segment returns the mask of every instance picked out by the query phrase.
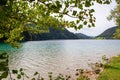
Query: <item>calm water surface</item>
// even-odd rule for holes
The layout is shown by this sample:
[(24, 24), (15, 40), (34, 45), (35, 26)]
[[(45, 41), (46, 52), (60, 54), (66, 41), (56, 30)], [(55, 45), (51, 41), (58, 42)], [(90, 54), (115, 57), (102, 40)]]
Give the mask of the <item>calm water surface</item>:
[(101, 56), (104, 55), (108, 55), (106, 56), (110, 57), (114, 55), (120, 54), (120, 40), (54, 40), (52, 41), (33, 41), (22, 43), (23, 47), (19, 49), (14, 49), (12, 48), (8, 45), (1, 43), (0, 44), (0, 53), (4, 52), (8, 52), (10, 57), (9, 61), (10, 59), (9, 65), (11, 69), (24, 68), (25, 70), (28, 74), (37, 71), (43, 74), (43, 76), (48, 73), (46, 72), (60, 73), (71, 74), (78, 68), (82, 68), (86, 69), (91, 67), (88, 66), (88, 63), (95, 62), (97, 62), (101, 60)]

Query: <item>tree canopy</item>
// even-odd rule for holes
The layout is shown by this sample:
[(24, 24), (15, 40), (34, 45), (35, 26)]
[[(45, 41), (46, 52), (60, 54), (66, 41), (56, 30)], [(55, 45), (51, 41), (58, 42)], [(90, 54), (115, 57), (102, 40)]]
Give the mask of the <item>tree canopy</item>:
[(112, 20), (113, 19), (116, 23), (117, 27), (118, 25), (118, 29), (117, 29), (115, 34), (114, 35), (115, 40), (116, 39), (120, 39), (120, 0), (116, 0), (117, 5), (115, 9), (113, 10), (111, 10), (111, 14), (108, 18), (108, 20)]
[[(106, 4), (110, 4), (111, 0), (0, 0), (0, 38), (1, 38), (6, 42), (12, 44), (13, 46), (18, 45), (18, 41), (20, 41), (25, 37), (21, 35), (23, 34), (22, 33), (27, 30), (31, 32), (44, 32), (49, 29), (47, 28), (50, 27), (55, 27), (53, 28), (62, 27), (71, 27), (76, 29), (76, 30), (81, 28), (84, 26), (82, 25), (87, 25), (89, 27), (95, 26), (95, 18), (93, 15), (93, 14), (95, 11), (96, 10), (89, 8), (95, 4), (93, 3)], [(74, 18), (76, 19), (68, 21), (64, 19), (64, 16), (68, 16)], [(29, 24), (31, 23), (36, 25), (35, 27), (31, 27)]]

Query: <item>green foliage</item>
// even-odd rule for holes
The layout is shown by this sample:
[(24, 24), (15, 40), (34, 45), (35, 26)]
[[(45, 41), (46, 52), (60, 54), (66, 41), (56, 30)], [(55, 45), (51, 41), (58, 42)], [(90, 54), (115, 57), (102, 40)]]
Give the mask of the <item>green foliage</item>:
[(7, 0), (0, 0), (0, 5), (2, 6), (7, 4)]
[(115, 9), (113, 10), (111, 10), (111, 14), (108, 18), (108, 20), (112, 20), (113, 19), (116, 23), (117, 27), (118, 25), (118, 29), (117, 29), (115, 34), (114, 35), (115, 40), (116, 39), (120, 39), (120, 0), (116, 0), (117, 5)]
[(116, 56), (118, 57), (113, 57), (109, 63), (104, 65), (104, 70), (100, 75), (97, 80), (119, 80), (120, 78), (120, 74), (119, 76), (120, 72), (120, 56)]
[(106, 39), (103, 37), (98, 37), (95, 39), (100, 40)]
[(21, 79), (21, 75), (19, 73), (17, 76), (17, 79)]
[[(82, 28), (81, 23), (82, 25), (86, 25), (89, 27), (96, 26), (94, 25), (95, 19), (94, 15), (93, 17), (94, 10), (87, 7), (93, 6), (95, 2), (99, 3), (100, 4), (109, 4), (111, 0), (81, 0), (83, 1), (77, 0), (55, 0), (51, 1), (49, 0), (18, 0), (0, 0), (0, 36), (5, 42), (17, 47), (20, 47), (18, 43), (20, 41), (25, 37), (21, 34), (25, 31), (28, 31), (37, 33), (41, 32), (40, 33), (46, 32), (47, 29), (48, 31), (48, 27), (52, 27), (56, 28), (61, 27), (71, 27), (77, 29), (75, 30), (80, 29)], [(74, 21), (67, 21), (63, 19), (64, 15), (74, 18), (78, 19), (77, 20), (76, 22)], [(27, 25), (31, 23), (36, 25), (38, 26), (32, 27)], [(77, 9), (79, 10), (74, 10)]]
[(17, 74), (18, 72), (18, 70), (12, 70), (13, 75), (14, 74)]
[(39, 74), (38, 72), (35, 72), (34, 75), (35, 76)]
[(4, 79), (2, 78), (7, 78), (9, 69), (8, 66), (8, 57), (7, 53), (4, 53), (0, 54), (0, 80)]
[(11, 75), (12, 73), (15, 77), (16, 76), (17, 79), (24, 79), (25, 76), (28, 80), (30, 78), (25, 74), (23, 69), (21, 68), (18, 70), (12, 70), (12, 71)]
[(120, 29), (119, 27), (116, 31), (116, 33), (114, 33), (114, 38), (116, 39), (120, 39)]

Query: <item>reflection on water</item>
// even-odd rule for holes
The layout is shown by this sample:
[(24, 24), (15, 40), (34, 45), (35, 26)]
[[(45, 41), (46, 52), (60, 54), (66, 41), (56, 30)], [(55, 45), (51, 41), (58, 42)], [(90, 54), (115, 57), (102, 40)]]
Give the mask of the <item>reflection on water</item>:
[(89, 68), (88, 65), (88, 63), (99, 61), (101, 60), (101, 56), (104, 55), (111, 56), (116, 55), (120, 53), (120, 49), (119, 44), (120, 46), (120, 40), (58, 40), (54, 41), (34, 41), (22, 43), (23, 47), (19, 49), (16, 49), (12, 48), (8, 45), (1, 43), (0, 44), (0, 53), (6, 51), (9, 53), (10, 59), (9, 65), (11, 69), (24, 68), (27, 73), (29, 73), (37, 71), (41, 73), (45, 74), (48, 72), (58, 73), (58, 72), (67, 74), (69, 71), (69, 74), (72, 73), (78, 68)]

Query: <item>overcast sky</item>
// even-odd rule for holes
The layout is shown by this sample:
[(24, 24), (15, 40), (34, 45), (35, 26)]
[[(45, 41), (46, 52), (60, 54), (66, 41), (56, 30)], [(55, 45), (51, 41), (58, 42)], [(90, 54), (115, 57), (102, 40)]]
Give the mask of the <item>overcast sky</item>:
[(96, 27), (92, 27), (92, 28), (85, 27), (80, 30), (76, 31), (73, 29), (69, 28), (68, 30), (75, 33), (83, 33), (89, 36), (97, 36), (98, 35), (107, 29), (111, 27), (115, 26), (115, 22), (113, 21), (108, 21), (107, 19), (108, 15), (110, 15), (111, 8), (112, 9), (114, 9), (116, 5), (115, 0), (112, 0), (112, 3), (109, 5), (105, 5), (95, 4), (95, 6), (93, 8), (95, 9), (95, 13), (94, 14), (96, 18), (96, 24), (95, 22)]

